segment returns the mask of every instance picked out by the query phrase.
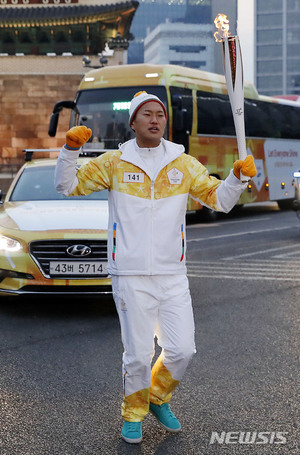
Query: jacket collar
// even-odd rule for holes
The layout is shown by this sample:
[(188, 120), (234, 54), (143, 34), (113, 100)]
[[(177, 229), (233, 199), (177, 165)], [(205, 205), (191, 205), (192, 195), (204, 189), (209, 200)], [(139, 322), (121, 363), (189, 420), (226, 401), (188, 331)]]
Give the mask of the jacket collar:
[[(119, 149), (121, 152), (121, 160), (128, 162), (138, 167), (147, 173), (144, 162), (141, 158), (135, 146), (135, 139), (131, 139), (120, 146)], [(177, 158), (183, 153), (184, 153), (184, 149), (183, 145), (173, 143), (162, 138), (161, 141), (163, 146), (165, 150), (165, 157), (160, 168), (158, 172), (164, 167)]]

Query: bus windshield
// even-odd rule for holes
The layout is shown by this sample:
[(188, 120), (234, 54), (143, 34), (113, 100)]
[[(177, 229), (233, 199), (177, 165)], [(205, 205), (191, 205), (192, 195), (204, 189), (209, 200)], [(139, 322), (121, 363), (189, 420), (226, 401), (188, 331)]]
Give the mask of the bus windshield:
[[(128, 122), (129, 118), (129, 113), (130, 101), (137, 92), (144, 90), (159, 97), (165, 105), (167, 111), (167, 97), (165, 87), (159, 86), (147, 86), (139, 87), (126, 87), (95, 89), (84, 90), (79, 92), (76, 101), (76, 108), (72, 112), (70, 126), (84, 125), (92, 129), (93, 134), (88, 144), (84, 148), (117, 149), (118, 145), (134, 137), (134, 133), (131, 129)], [(166, 130), (165, 139), (169, 135)]]

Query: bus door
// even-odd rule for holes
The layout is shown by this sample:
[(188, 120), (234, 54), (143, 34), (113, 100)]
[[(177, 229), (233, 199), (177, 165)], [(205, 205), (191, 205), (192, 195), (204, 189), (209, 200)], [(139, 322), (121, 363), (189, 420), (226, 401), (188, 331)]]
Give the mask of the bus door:
[(193, 113), (193, 104), (192, 91), (193, 90), (179, 87), (170, 87), (171, 101), (173, 114), (172, 133), (172, 138), (173, 142), (184, 145), (186, 153), (189, 153), (189, 137), (192, 131)]

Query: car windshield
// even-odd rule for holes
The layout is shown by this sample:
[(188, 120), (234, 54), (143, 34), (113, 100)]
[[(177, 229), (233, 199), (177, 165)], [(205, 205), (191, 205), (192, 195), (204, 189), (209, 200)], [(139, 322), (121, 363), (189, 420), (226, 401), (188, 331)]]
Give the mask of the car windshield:
[(54, 178), (55, 166), (43, 166), (39, 167), (32, 167), (25, 168), (18, 180), (14, 188), (9, 201), (26, 201), (49, 200), (72, 200), (76, 199), (81, 200), (108, 200), (108, 190), (104, 190), (99, 192), (94, 192), (87, 196), (77, 196), (67, 197), (57, 192), (54, 186)]
[[(71, 126), (78, 125), (84, 125), (92, 129), (93, 134), (89, 142), (85, 144), (85, 149), (91, 148), (100, 149), (117, 149), (118, 145), (134, 137), (134, 133), (129, 126), (129, 112), (130, 102), (134, 95), (139, 91), (144, 90), (157, 96), (161, 99), (167, 108), (167, 96), (165, 87), (159, 86), (152, 86), (134, 87), (103, 88), (99, 89), (86, 90), (79, 92), (76, 104), (76, 108), (71, 115)], [(164, 136), (167, 140), (167, 127)]]

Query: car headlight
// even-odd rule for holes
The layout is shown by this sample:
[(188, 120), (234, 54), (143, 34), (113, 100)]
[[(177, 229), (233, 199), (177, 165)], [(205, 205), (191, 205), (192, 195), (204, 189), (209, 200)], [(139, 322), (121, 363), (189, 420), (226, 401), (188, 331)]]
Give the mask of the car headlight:
[(21, 251), (22, 247), (20, 243), (20, 242), (15, 239), (7, 237), (3, 235), (0, 235), (0, 251), (15, 252)]

